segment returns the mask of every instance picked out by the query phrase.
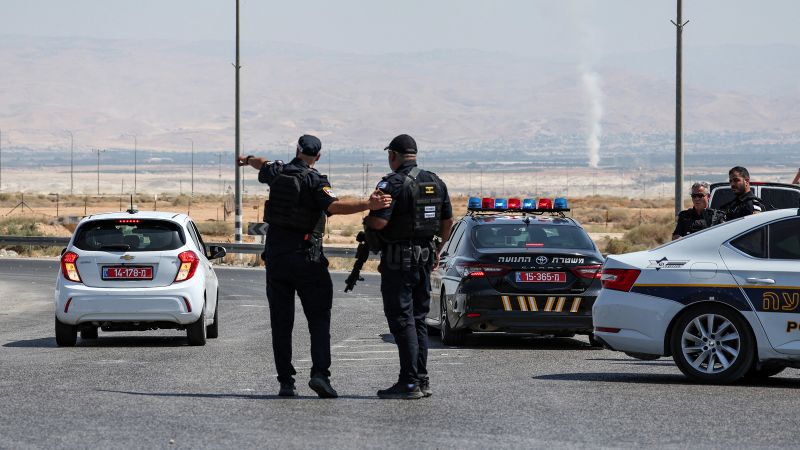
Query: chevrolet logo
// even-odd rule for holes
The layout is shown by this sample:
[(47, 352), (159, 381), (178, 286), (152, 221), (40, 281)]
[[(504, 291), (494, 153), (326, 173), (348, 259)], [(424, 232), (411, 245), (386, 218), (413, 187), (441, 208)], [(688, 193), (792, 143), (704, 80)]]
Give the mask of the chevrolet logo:
[(136, 257), (135, 256), (126, 254), (126, 255), (121, 256), (120, 259), (122, 259), (128, 261), (132, 260)]

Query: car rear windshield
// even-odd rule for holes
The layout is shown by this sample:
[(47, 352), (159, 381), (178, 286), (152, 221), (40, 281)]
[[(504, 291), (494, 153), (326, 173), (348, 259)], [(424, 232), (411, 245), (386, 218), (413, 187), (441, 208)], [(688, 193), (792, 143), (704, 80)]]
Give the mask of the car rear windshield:
[(472, 229), (472, 239), (477, 248), (539, 248), (577, 249), (594, 250), (594, 244), (582, 228), (576, 226), (537, 224), (483, 224)]
[(131, 252), (162, 251), (178, 249), (185, 244), (185, 238), (178, 224), (169, 221), (150, 219), (112, 219), (108, 220), (97, 220), (85, 223), (77, 231), (77, 236), (74, 242), (74, 246), (82, 250), (97, 251), (127, 251)]

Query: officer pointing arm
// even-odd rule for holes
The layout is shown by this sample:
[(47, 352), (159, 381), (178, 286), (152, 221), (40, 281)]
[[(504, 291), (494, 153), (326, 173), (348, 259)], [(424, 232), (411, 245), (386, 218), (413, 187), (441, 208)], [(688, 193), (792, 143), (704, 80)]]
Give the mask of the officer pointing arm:
[(259, 181), (270, 186), (269, 205), (264, 218), (269, 225), (265, 243), (266, 281), (275, 368), (280, 385), (279, 396), (293, 397), (298, 395), (295, 383), (291, 341), (295, 312), (295, 295), (299, 296), (307, 319), (311, 343), (311, 361), (309, 386), (320, 398), (334, 398), (339, 395), (330, 383), (330, 323), (333, 294), (332, 283), (323, 249), (322, 240), (327, 215), (355, 213), (369, 209), (380, 209), (389, 205), (392, 198), (375, 193), (367, 200), (340, 201), (334, 194), (326, 176), (318, 172), (314, 167), (320, 156), (321, 142), (315, 136), (304, 135), (299, 138), (295, 157), (291, 162), (271, 161), (251, 155), (237, 159), (238, 166), (248, 165), (259, 170)]

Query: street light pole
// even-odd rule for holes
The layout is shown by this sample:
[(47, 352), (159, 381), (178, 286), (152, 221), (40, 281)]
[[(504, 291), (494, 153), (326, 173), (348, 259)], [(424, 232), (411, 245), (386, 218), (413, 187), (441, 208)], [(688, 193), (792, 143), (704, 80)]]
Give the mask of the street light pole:
[(194, 142), (192, 138), (187, 138), (191, 143), (191, 195), (193, 198), (194, 188)]
[(239, 46), (240, 30), (240, 1), (236, 0), (236, 24), (235, 45), (236, 49), (235, 72), (235, 157), (234, 161), (235, 175), (235, 243), (242, 243), (242, 210), (241, 179), (242, 169), (237, 165), (241, 154), (240, 129), (240, 88), (239, 84), (240, 78), (240, 50)]
[(682, 105), (682, 35), (683, 27), (690, 21), (682, 22), (682, 0), (677, 0), (677, 21), (671, 21), (676, 28), (676, 114), (675, 124), (676, 128), (675, 159), (675, 200), (674, 204), (675, 212), (676, 217), (682, 209), (683, 201), (684, 158), (682, 146), (683, 142), (682, 121), (683, 110)]
[(70, 136), (70, 195), (73, 195), (74, 187), (74, 145), (73, 147), (74, 141), (74, 137), (73, 133), (69, 130), (65, 130)]

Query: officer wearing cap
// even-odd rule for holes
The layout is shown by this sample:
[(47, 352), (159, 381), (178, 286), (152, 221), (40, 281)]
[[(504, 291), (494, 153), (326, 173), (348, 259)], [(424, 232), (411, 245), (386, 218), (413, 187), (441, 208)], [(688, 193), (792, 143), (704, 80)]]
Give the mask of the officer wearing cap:
[(731, 189), (736, 196), (732, 201), (719, 208), (725, 212), (725, 220), (728, 221), (767, 210), (766, 206), (763, 201), (759, 198), (751, 191), (749, 171), (745, 168), (740, 166), (736, 166), (729, 170), (729, 180)]
[(259, 170), (259, 182), (270, 185), (270, 192), (266, 220), (269, 225), (265, 248), (268, 304), (269, 302), (273, 352), (280, 385), (279, 396), (297, 396), (294, 377), (296, 372), (291, 362), (292, 357), (291, 340), (295, 309), (295, 292), (299, 297), (309, 325), (312, 363), (309, 385), (321, 398), (334, 398), (338, 395), (329, 382), (331, 361), (330, 350), (330, 322), (333, 292), (328, 266), (322, 247), (322, 240), (327, 214), (350, 214), (373, 209), (385, 208), (390, 204), (391, 198), (373, 193), (368, 200), (341, 201), (335, 196), (325, 175), (321, 174), (313, 167), (320, 157), (321, 141), (310, 134), (299, 137), (295, 158), (288, 163), (267, 160), (249, 155), (238, 159), (239, 166), (248, 165)]
[[(377, 392), (380, 398), (395, 399), (415, 399), (431, 395), (427, 366), (428, 337), (425, 319), (430, 307), (430, 275), (443, 245), (449, 238), (453, 220), (452, 209), (446, 186), (435, 174), (416, 167), (417, 145), (412, 136), (401, 134), (393, 139), (387, 148), (389, 165), (392, 171), (377, 184), (377, 189), (392, 196), (391, 204), (387, 209), (372, 210), (364, 221), (369, 234), (378, 236), (377, 244), (373, 237), (371, 247), (380, 246), (381, 260), (379, 267), (385, 316), (399, 352), (400, 372), (397, 384)], [(441, 238), (439, 246), (433, 246), (433, 239), (438, 234)]]

